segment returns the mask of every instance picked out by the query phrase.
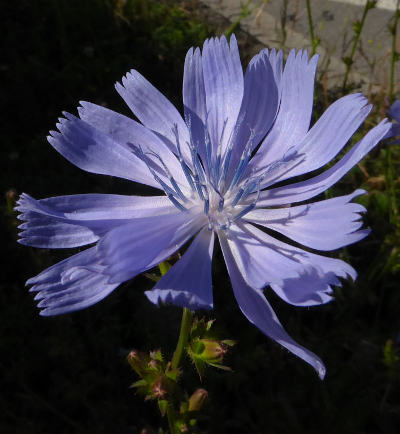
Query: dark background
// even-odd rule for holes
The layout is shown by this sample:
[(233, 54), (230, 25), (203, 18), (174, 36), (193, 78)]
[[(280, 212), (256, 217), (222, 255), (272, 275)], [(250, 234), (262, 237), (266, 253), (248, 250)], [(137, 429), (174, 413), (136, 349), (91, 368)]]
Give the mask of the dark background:
[[(155, 308), (142, 293), (151, 287), (151, 281), (142, 276), (124, 284), (102, 302), (84, 311), (59, 317), (42, 318), (24, 284), (26, 280), (70, 253), (29, 248), (17, 244), (17, 222), (12, 207), (20, 192), (26, 192), (37, 198), (78, 193), (150, 194), (132, 183), (80, 171), (57, 154), (46, 141), (47, 132), (54, 128), (62, 109), (75, 113), (79, 100), (86, 100), (130, 114), (112, 87), (130, 68), (136, 68), (180, 108), (183, 62), (187, 49), (202, 42), (208, 36), (222, 33), (229, 26), (212, 16), (195, 1), (175, 2), (136, 0), (21, 0), (2, 3), (0, 20), (1, 136), (0, 204), (2, 261), (0, 287), (0, 432), (6, 434), (101, 433), (138, 433), (146, 424), (157, 428), (162, 423), (156, 406), (136, 395), (129, 385), (137, 379), (124, 359), (131, 348), (149, 350), (161, 347), (169, 357), (176, 342), (181, 312), (175, 307)], [(222, 337), (239, 341), (226, 361), (235, 372), (208, 370), (202, 384), (209, 391), (210, 399), (201, 427), (208, 433), (397, 433), (400, 423), (398, 342), (400, 298), (398, 284), (399, 228), (386, 187), (372, 178), (387, 177), (387, 152), (380, 146), (366, 162), (343, 180), (334, 193), (349, 193), (361, 184), (372, 192), (364, 201), (369, 209), (367, 222), (374, 230), (369, 239), (335, 254), (351, 263), (360, 272), (357, 286), (348, 282), (336, 291), (336, 301), (318, 308), (294, 308), (267, 294), (289, 334), (320, 356), (328, 368), (326, 380), (322, 383), (310, 367), (265, 337), (244, 318), (236, 305), (218, 247), (214, 264), (214, 286), (215, 310), (207, 318), (215, 318)], [(254, 41), (239, 32), (243, 64), (255, 50)], [(186, 361), (188, 391), (193, 391), (200, 383), (190, 363)], [(397, 149), (392, 156), (395, 181), (399, 178), (398, 153)], [(324, 105), (316, 92), (316, 108), (321, 111)]]

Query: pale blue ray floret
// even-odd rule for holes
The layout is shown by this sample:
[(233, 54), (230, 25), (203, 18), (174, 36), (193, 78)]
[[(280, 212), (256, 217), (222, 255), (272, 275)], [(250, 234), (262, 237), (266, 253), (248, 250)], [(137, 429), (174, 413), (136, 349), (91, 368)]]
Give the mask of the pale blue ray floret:
[(86, 101), (78, 108), (79, 118), (66, 112), (48, 138), (51, 145), (69, 161), (88, 172), (120, 177), (160, 189), (161, 196), (129, 196), (102, 194), (86, 194), (54, 197), (38, 200), (22, 193), (17, 207), (22, 221), (20, 243), (41, 248), (68, 248), (93, 245), (28, 280), (43, 315), (57, 315), (85, 308), (101, 300), (122, 283), (166, 260), (184, 245), (189, 245), (183, 255), (146, 295), (152, 303), (171, 303), (194, 310), (213, 307), (211, 268), (215, 235), (219, 240), (236, 299), (244, 315), (265, 334), (313, 366), (323, 379), (326, 368), (316, 355), (294, 341), (284, 330), (262, 291), (267, 287), (288, 303), (298, 306), (310, 306), (328, 303), (332, 298), (332, 285), (341, 285), (340, 278), (356, 277), (356, 271), (345, 262), (293, 246), (290, 240), (316, 250), (331, 251), (361, 240), (370, 232), (362, 227), (361, 215), (366, 209), (351, 200), (366, 192), (357, 190), (351, 194), (307, 204), (293, 205), (318, 196), (339, 180), (383, 138), (390, 134), (391, 124), (385, 119), (372, 129), (339, 160), (325, 171), (288, 183), (283, 181), (319, 170), (337, 156), (372, 109), (361, 94), (348, 95), (333, 103), (310, 129), (317, 55), (309, 59), (306, 51), (291, 51), (285, 63), (281, 52), (263, 50), (253, 58), (243, 75), (236, 39), (232, 35), (229, 44), (225, 37), (206, 40), (202, 49), (190, 49), (185, 59), (183, 89), (184, 119), (166, 98), (135, 70), (130, 71), (115, 87), (140, 122)]

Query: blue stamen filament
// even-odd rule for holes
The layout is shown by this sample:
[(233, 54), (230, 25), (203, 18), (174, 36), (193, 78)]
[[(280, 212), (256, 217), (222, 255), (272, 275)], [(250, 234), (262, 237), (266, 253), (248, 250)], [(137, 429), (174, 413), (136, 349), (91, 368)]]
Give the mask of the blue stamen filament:
[(168, 168), (160, 156), (152, 151), (149, 151), (145, 154), (151, 155), (158, 159), (162, 165), (165, 173), (170, 181), (172, 186), (176, 193), (182, 201), (186, 202), (188, 200), (187, 199), (182, 192), (177, 183), (171, 174)]
[[(206, 162), (202, 160), (190, 134), (190, 141), (184, 142), (190, 152), (190, 162), (187, 163), (183, 157), (177, 124), (171, 129), (176, 141), (177, 158), (192, 192), (185, 195), (166, 165), (162, 157), (152, 150), (143, 151), (140, 145), (131, 145), (136, 156), (144, 162), (173, 205), (181, 211), (186, 211), (202, 202), (204, 215), (207, 217), (209, 230), (227, 230), (232, 223), (238, 220), (254, 209), (259, 198), (261, 182), (274, 171), (275, 167), (285, 163), (282, 160), (272, 165), (258, 176), (254, 177), (252, 173), (244, 179), (243, 178), (249, 163), (253, 147), (254, 131), (252, 131), (244, 148), (238, 164), (231, 180), (229, 188), (225, 189), (226, 179), (229, 169), (234, 142), (232, 135), (236, 137), (236, 129), (230, 135), (224, 155), (222, 155), (222, 144), (228, 120), (226, 119), (222, 128), (220, 140), (215, 153), (213, 154), (207, 127), (204, 134)], [(247, 197), (257, 189), (257, 193), (250, 204), (244, 202)], [(168, 178), (170, 186), (162, 179), (160, 173)], [(238, 209), (234, 208), (241, 205)]]
[(174, 124), (174, 128), (172, 128), (172, 132), (174, 133), (175, 137), (178, 154), (178, 159), (185, 176), (190, 186), (192, 191), (194, 191), (195, 190), (195, 186), (192, 178), (191, 173), (189, 168), (185, 162), (182, 156), (179, 138), (179, 136), (177, 124)]
[[(177, 199), (177, 197), (181, 198), (180, 193), (183, 197), (185, 201), (186, 199), (181, 191), (178, 186), (180, 194), (176, 191), (167, 185), (157, 174), (151, 166), (151, 161), (147, 155), (143, 151), (140, 145), (129, 144), (136, 156), (144, 162), (147, 166), (149, 170), (154, 178), (160, 185), (170, 200), (178, 209), (182, 211), (187, 210)], [(156, 154), (150, 151), (151, 155), (157, 156), (162, 164), (166, 170), (166, 175), (170, 174), (168, 170), (160, 157)], [(174, 178), (171, 176), (172, 180)]]
[(241, 157), (237, 168), (228, 190), (229, 191), (230, 190), (240, 182), (249, 161), (251, 154), (253, 141), (255, 134), (252, 130), (249, 138), (247, 142)]
[(219, 142), (218, 142), (216, 159), (213, 172), (214, 176), (214, 184), (218, 186), (219, 176), (220, 166), (221, 162), (222, 142), (224, 134), (228, 119), (225, 119), (224, 122)]

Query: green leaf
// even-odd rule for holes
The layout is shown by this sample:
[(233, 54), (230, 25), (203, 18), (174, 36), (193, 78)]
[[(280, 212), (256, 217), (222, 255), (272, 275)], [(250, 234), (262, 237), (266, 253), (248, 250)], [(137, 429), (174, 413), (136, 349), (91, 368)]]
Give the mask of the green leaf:
[(172, 266), (166, 261), (159, 263), (159, 269), (162, 276), (166, 274)]
[(168, 405), (168, 401), (166, 400), (158, 400), (158, 405), (162, 416), (164, 417), (167, 411)]
[(354, 61), (349, 57), (342, 57), (342, 60), (347, 66), (351, 66), (352, 65)]

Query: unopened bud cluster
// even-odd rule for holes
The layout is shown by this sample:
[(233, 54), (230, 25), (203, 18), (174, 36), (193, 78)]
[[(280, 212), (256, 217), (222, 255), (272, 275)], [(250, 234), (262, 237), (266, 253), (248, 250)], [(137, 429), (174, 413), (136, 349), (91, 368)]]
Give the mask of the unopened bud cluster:
[(198, 320), (196, 317), (192, 326), (187, 352), (195, 365), (200, 376), (203, 375), (206, 365), (208, 365), (226, 370), (230, 370), (230, 368), (222, 364), (225, 355), (230, 347), (236, 343), (231, 340), (223, 340), (217, 339), (211, 329), (213, 322), (212, 320), (206, 322), (204, 319)]
[(160, 350), (150, 352), (149, 354), (133, 350), (128, 354), (127, 358), (128, 362), (134, 371), (138, 374), (141, 379), (132, 384), (132, 387), (136, 388), (140, 394), (144, 395), (146, 400), (153, 399), (162, 400), (166, 398), (168, 394), (171, 394), (178, 378), (180, 370), (171, 368), (171, 364), (164, 362), (162, 354)]

